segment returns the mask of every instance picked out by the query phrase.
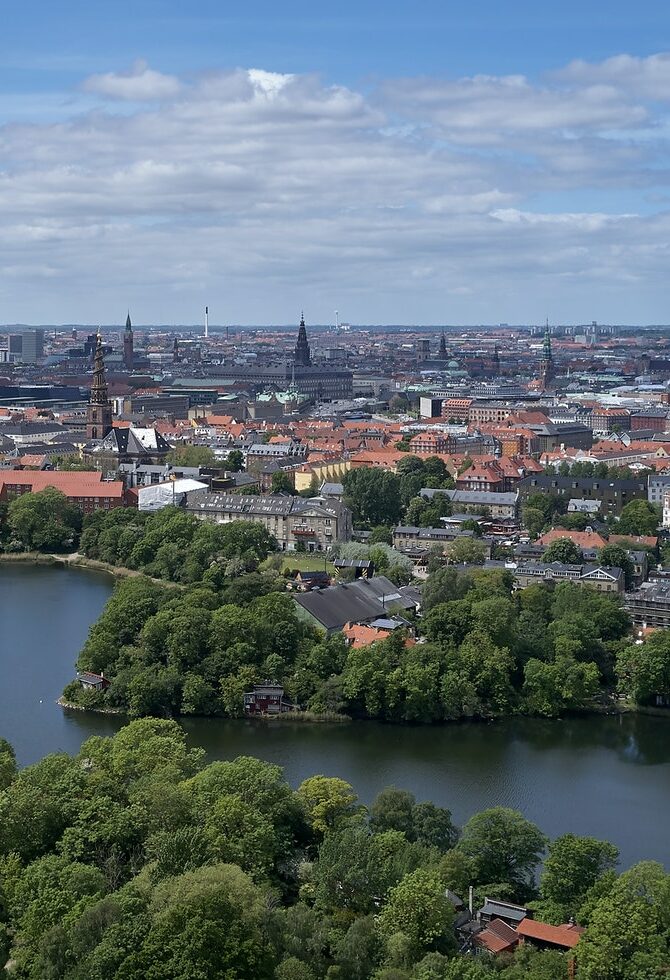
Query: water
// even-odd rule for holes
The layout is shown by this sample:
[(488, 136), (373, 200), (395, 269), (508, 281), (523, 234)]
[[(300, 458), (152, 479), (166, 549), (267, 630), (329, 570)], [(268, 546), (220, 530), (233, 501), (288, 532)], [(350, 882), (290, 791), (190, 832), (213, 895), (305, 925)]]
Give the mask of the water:
[[(610, 840), (620, 847), (623, 867), (649, 857), (670, 865), (667, 814), (670, 810), (670, 714), (668, 719), (642, 716), (593, 717), (556, 721), (517, 718), (494, 724), (451, 725), (434, 728), (389, 726), (368, 722), (334, 725), (192, 719), (183, 721), (191, 744), (204, 747), (210, 759), (229, 759), (245, 753), (280, 764), (293, 786), (314, 773), (339, 776), (352, 783), (363, 802), (369, 802), (382, 787), (393, 784), (449, 808), (459, 824), (479, 810), (499, 804), (519, 809), (551, 836), (570, 831)], [(23, 766), (54, 750), (76, 752), (84, 739), (94, 734), (112, 734), (122, 723), (121, 719), (63, 711), (54, 702), (72, 676), (75, 656), (113, 587), (112, 578), (83, 570), (17, 565), (0, 565), (0, 734), (11, 741)]]

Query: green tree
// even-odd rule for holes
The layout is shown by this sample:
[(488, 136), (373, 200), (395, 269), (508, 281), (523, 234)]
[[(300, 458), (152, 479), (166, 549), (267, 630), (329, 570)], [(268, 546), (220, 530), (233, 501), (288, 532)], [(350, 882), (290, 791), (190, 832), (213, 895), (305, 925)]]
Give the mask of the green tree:
[(182, 445), (176, 447), (169, 452), (166, 458), (167, 462), (178, 467), (212, 467), (216, 465), (216, 458), (213, 450), (205, 446), (189, 445)]
[(447, 554), (450, 561), (455, 564), (476, 564), (483, 565), (486, 558), (486, 546), (472, 537), (464, 536), (459, 536), (447, 546)]
[(358, 820), (362, 814), (361, 808), (357, 804), (357, 797), (350, 784), (336, 777), (314, 776), (303, 781), (297, 791), (297, 796), (304, 807), (308, 822), (316, 833), (322, 835), (341, 828), (352, 821)]
[(228, 454), (225, 461), (225, 466), (228, 471), (233, 472), (238, 472), (244, 470), (244, 455), (241, 450), (233, 449)]
[(383, 832), (389, 830), (395, 830), (403, 832), (409, 841), (414, 837), (414, 827), (413, 812), (416, 801), (413, 793), (390, 786), (384, 789), (376, 796), (370, 808), (370, 828), (375, 832)]
[(646, 500), (639, 499), (630, 501), (623, 507), (615, 528), (618, 534), (632, 535), (655, 536), (657, 532), (660, 521), (658, 510)]
[(391, 527), (387, 525), (378, 525), (371, 530), (368, 540), (368, 544), (372, 545), (380, 543), (389, 545), (390, 547), (393, 543), (393, 532)]
[(453, 908), (446, 897), (440, 877), (435, 870), (420, 868), (405, 876), (391, 891), (379, 917), (378, 923), (381, 934), (388, 939), (401, 932), (408, 940), (415, 957), (431, 949), (447, 949), (455, 945), (451, 933), (451, 925), (453, 918)]
[(589, 837), (579, 837), (573, 834), (565, 834), (550, 842), (540, 879), (540, 893), (543, 900), (559, 907), (563, 921), (567, 921), (569, 916), (576, 916), (589, 890), (606, 872), (615, 868), (618, 860), (618, 849), (612, 844)]
[(519, 897), (524, 897), (532, 887), (533, 876), (548, 842), (539, 829), (518, 812), (504, 807), (495, 807), (474, 815), (464, 826), (457, 848), (473, 861), (477, 884), (510, 883)]
[(598, 559), (603, 566), (610, 567), (618, 567), (622, 569), (624, 573), (626, 587), (629, 588), (632, 584), (633, 574), (634, 568), (633, 563), (624, 548), (616, 544), (607, 544), (598, 552)]
[(393, 526), (398, 523), (402, 510), (399, 479), (395, 474), (385, 470), (366, 467), (361, 467), (349, 471), (344, 478), (344, 503), (351, 508), (356, 521), (366, 523), (373, 527), (382, 524)]
[(523, 526), (527, 529), (531, 537), (534, 538), (540, 534), (546, 525), (547, 521), (544, 512), (538, 508), (527, 505), (522, 508), (521, 518)]
[(670, 933), (670, 878), (659, 863), (645, 862), (633, 867), (614, 882), (612, 888), (598, 902), (591, 915), (587, 931), (581, 938), (576, 950), (580, 978), (584, 980), (646, 980), (661, 975), (670, 960), (670, 950), (668, 940)]
[(623, 646), (617, 655), (616, 670), (619, 691), (629, 697), (638, 704), (652, 704), (659, 698), (665, 701), (670, 697), (670, 638), (666, 630), (657, 630), (650, 634), (643, 643), (629, 643)]
[(279, 470), (272, 474), (271, 485), (271, 493), (283, 493), (292, 495), (296, 493), (294, 483), (289, 473)]
[(581, 663), (568, 656), (558, 656), (554, 662), (547, 663), (534, 658), (529, 659), (524, 668), (524, 682), (522, 690), (523, 708), (527, 713), (541, 715), (547, 717), (558, 717), (566, 710), (582, 707), (595, 696), (599, 688), (599, 670), (595, 663)]
[(547, 547), (542, 556), (543, 563), (559, 562), (565, 564), (580, 564), (583, 560), (582, 552), (577, 544), (567, 537), (561, 537), (556, 539)]
[(11, 536), (20, 542), (26, 550), (51, 551), (64, 551), (75, 546), (82, 523), (82, 512), (60, 491), (50, 486), (39, 492), (22, 494), (9, 503), (7, 519)]
[(0, 737), (0, 791), (8, 787), (17, 774), (16, 757), (12, 746), (8, 741)]

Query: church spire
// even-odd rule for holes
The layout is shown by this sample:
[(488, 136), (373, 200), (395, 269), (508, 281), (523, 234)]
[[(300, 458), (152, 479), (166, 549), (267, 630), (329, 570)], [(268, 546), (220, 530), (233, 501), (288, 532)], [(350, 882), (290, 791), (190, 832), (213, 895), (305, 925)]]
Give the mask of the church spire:
[(105, 373), (104, 358), (102, 347), (102, 337), (98, 329), (96, 346), (94, 358), (94, 374), (90, 400), (91, 404), (103, 405), (108, 403), (108, 391)]
[(294, 351), (294, 366), (307, 367), (311, 365), (310, 347), (308, 342), (304, 317), (304, 313), (301, 313), (301, 317), (300, 322), (297, 341)]
[(123, 338), (123, 363), (126, 370), (133, 371), (134, 347), (134, 340), (131, 319), (128, 310)]
[(100, 330), (98, 330), (94, 361), (94, 370), (89, 403), (87, 411), (87, 439), (102, 439), (112, 428), (112, 407), (109, 400), (107, 383), (105, 374), (104, 357)]
[(444, 330), (442, 330), (439, 346), (438, 357), (442, 360), (446, 360), (447, 356), (446, 340)]

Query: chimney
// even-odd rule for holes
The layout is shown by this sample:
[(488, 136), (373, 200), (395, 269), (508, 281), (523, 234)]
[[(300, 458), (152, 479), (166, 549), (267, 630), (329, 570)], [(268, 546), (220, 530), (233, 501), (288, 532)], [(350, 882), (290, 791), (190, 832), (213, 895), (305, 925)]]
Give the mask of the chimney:
[(471, 915), (473, 914), (474, 894), (474, 890), (473, 885), (469, 886), (468, 905), (469, 911)]

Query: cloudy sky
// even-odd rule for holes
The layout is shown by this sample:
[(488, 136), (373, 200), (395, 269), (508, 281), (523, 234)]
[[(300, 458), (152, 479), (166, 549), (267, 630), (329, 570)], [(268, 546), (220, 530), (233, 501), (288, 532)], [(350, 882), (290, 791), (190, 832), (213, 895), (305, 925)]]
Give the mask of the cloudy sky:
[(283, 323), (295, 321), (304, 307), (308, 322), (332, 322), (335, 310), (353, 323), (480, 323), (587, 322), (669, 323), (670, 317), (670, 11), (666, 1), (566, 0), (558, 6), (514, 0), (315, 3), (261, 0), (245, 6), (222, 0), (119, 0), (115, 3), (27, 1), (4, 8), (0, 52), (0, 322), (122, 322), (128, 306), (136, 323), (197, 323), (207, 302), (215, 323)]

